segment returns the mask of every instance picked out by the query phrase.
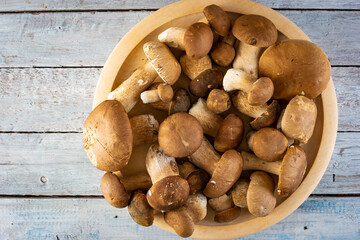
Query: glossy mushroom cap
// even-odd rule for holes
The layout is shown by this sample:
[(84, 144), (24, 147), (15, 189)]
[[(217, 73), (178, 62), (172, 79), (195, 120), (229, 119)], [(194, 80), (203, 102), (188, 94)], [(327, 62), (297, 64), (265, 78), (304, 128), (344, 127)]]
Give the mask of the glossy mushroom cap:
[(235, 50), (233, 46), (228, 44), (224, 42), (218, 42), (213, 48), (210, 53), (211, 57), (214, 62), (220, 66), (221, 66), (225, 67), (230, 65), (234, 59), (235, 55)]
[(147, 201), (146, 196), (142, 191), (138, 190), (138, 191), (134, 192), (129, 205), (128, 207), (128, 211), (133, 220), (139, 225), (147, 227), (152, 225), (153, 224), (154, 216), (154, 212), (150, 205), (149, 205)]
[(262, 77), (258, 79), (253, 83), (252, 87), (248, 93), (248, 100), (251, 105), (260, 105), (266, 103), (272, 96), (274, 91), (274, 87), (272, 82), (270, 78), (264, 77)]
[(297, 189), (301, 182), (304, 176), (306, 170), (307, 164), (307, 160), (305, 151), (298, 145), (294, 145), (289, 147), (283, 159), (282, 164), (280, 169), (278, 187), (277, 194), (281, 197), (286, 197), (293, 193)]
[(222, 8), (214, 4), (213, 4), (204, 8), (203, 12), (206, 18), (216, 33), (224, 37), (228, 35), (231, 25), (230, 17), (227, 14)]
[(133, 137), (130, 122), (127, 114), (124, 108), (120, 102), (116, 100), (106, 100), (98, 105), (89, 115), (85, 122), (83, 132), (83, 146), (92, 164), (97, 168), (104, 171), (117, 171), (126, 166), (131, 156), (133, 143)]
[(225, 152), (221, 157), (216, 165), (216, 167), (209, 182), (205, 188), (203, 192), (207, 197), (214, 198), (218, 197), (226, 193), (233, 185), (237, 181), (240, 176), (242, 170), (243, 164), (243, 160), (239, 152), (232, 149)]
[(220, 126), (220, 127), (215, 138), (214, 145), (214, 147), (217, 151), (224, 152), (230, 149), (235, 149), (240, 143), (242, 139), (243, 135), (244, 128), (243, 123), (240, 117), (235, 114), (229, 114), (224, 120)]
[(258, 47), (267, 47), (271, 45), (275, 44), (278, 35), (277, 30), (274, 24), (268, 19), (262, 16), (256, 15), (243, 15), (238, 18), (234, 23), (232, 30), (233, 35), (239, 40), (244, 43)]
[(127, 206), (129, 202), (130, 198), (129, 194), (126, 190), (124, 186), (120, 181), (118, 177), (115, 174), (108, 172), (103, 175), (103, 176), (101, 180), (100, 187), (105, 199), (106, 199), (109, 204), (117, 208), (123, 208)]
[(166, 118), (161, 124), (159, 130), (159, 136), (158, 138), (160, 147), (169, 155), (175, 157), (185, 157), (190, 155), (196, 151), (200, 147), (203, 137), (203, 131), (201, 126), (198, 120), (194, 117), (189, 114), (185, 113), (176, 113)]
[(280, 99), (289, 100), (297, 95), (304, 95), (311, 99), (315, 98), (320, 95), (327, 85), (330, 79), (331, 73), (331, 68), (329, 60), (327, 56), (322, 50), (322, 49), (313, 43), (303, 40), (285, 40), (280, 43), (270, 47), (263, 53), (259, 61), (259, 72), (260, 76), (270, 77), (274, 85), (274, 99)]
[(265, 112), (260, 116), (256, 118), (251, 122), (250, 123), (251, 127), (257, 130), (258, 130), (265, 127), (271, 126), (277, 120), (279, 115), (280, 115), (281, 109), (280, 105), (279, 104), (276, 100), (273, 100), (269, 106), (267, 107)]
[(194, 23), (187, 29), (185, 33), (184, 40), (185, 50), (188, 57), (192, 59), (199, 59), (207, 55), (209, 52), (212, 46), (213, 42), (213, 33), (209, 26), (207, 24), (201, 23)]
[(189, 87), (191, 93), (198, 97), (206, 97), (212, 89), (216, 89), (221, 83), (223, 78), (223, 74), (220, 70), (216, 68), (212, 68), (204, 71), (201, 73), (190, 82)]

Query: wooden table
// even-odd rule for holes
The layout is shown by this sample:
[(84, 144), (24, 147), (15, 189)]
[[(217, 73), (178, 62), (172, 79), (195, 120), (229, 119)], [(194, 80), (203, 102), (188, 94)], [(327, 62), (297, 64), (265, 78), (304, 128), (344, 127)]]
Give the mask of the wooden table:
[[(153, 226), (148, 228), (140, 227), (131, 220), (126, 209), (113, 209), (102, 197), (98, 184), (103, 173), (91, 165), (82, 148), (82, 126), (90, 110), (97, 81), (102, 67), (113, 48), (126, 32), (142, 19), (157, 9), (171, 3), (171, 0), (115, 1), (90, 0), (81, 1), (0, 0), (0, 193), (0, 239), (178, 239), (178, 237)], [(321, 182), (311, 196), (303, 205), (287, 218), (270, 228), (243, 239), (359, 239), (360, 217), (360, 97), (360, 0), (339, 1), (333, 0), (316, 1), (258, 0), (263, 4), (276, 9), (295, 23), (317, 44), (328, 54), (332, 64), (332, 74), (337, 93), (339, 112), (339, 126), (336, 145), (331, 162)]]

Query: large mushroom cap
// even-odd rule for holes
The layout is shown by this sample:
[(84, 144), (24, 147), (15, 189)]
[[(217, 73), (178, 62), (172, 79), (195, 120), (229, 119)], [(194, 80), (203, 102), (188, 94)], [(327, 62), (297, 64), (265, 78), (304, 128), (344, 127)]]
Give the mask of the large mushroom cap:
[(231, 22), (230, 18), (224, 10), (220, 7), (214, 4), (213, 4), (204, 8), (203, 12), (206, 18), (212, 27), (215, 31), (215, 32), (224, 37), (228, 35), (231, 24)]
[(151, 207), (159, 211), (170, 211), (180, 207), (185, 203), (189, 195), (189, 186), (187, 181), (179, 176), (168, 176), (158, 181), (148, 190), (147, 195), (147, 199)]
[(297, 189), (301, 182), (304, 176), (306, 170), (307, 164), (307, 160), (305, 151), (298, 145), (294, 145), (289, 147), (283, 159), (279, 175), (278, 189), (277, 192), (280, 197), (286, 197), (293, 193)]
[(158, 135), (159, 144), (164, 151), (169, 155), (175, 157), (185, 157), (190, 155), (196, 151), (200, 147), (203, 137), (203, 131), (201, 126), (198, 120), (194, 117), (189, 114), (185, 113), (176, 113), (166, 118), (161, 124), (159, 130), (159, 137)]
[(243, 160), (239, 152), (232, 149), (225, 152), (221, 157), (218, 162), (210, 180), (203, 192), (207, 197), (214, 198), (219, 197), (227, 192), (239, 178), (242, 170), (243, 164)]
[(100, 187), (105, 199), (106, 199), (109, 204), (117, 208), (122, 208), (127, 206), (129, 202), (130, 198), (130, 196), (127, 192), (124, 186), (115, 174), (108, 172), (103, 175), (103, 176), (101, 180)]
[(208, 25), (203, 23), (194, 23), (186, 30), (184, 38), (185, 51), (189, 58), (194, 59), (198, 59), (203, 57), (207, 55), (209, 52), (212, 46), (213, 42), (213, 35), (212, 31)]
[(234, 23), (232, 30), (233, 35), (239, 40), (249, 45), (260, 47), (267, 47), (271, 45), (275, 44), (278, 35), (277, 30), (274, 24), (268, 19), (262, 16), (256, 15), (243, 15), (238, 18)]
[(133, 138), (130, 122), (127, 114), (124, 108), (120, 102), (116, 100), (106, 100), (97, 106), (89, 115), (85, 122), (83, 132), (83, 146), (92, 164), (97, 168), (104, 171), (117, 171), (126, 166), (130, 158), (132, 150)]
[(313, 43), (303, 40), (285, 40), (280, 43), (272, 46), (265, 50), (259, 61), (259, 72), (260, 76), (270, 77), (274, 84), (274, 99), (280, 99), (289, 100), (297, 95), (304, 95), (309, 98), (313, 99), (320, 95), (327, 85), (330, 79), (331, 73), (331, 68), (329, 60), (327, 56), (322, 50), (322, 49)]
[(146, 196), (142, 191), (139, 190), (135, 192), (131, 198), (131, 199), (130, 203), (128, 207), (128, 211), (133, 220), (140, 225), (145, 226), (145, 227), (150, 226), (153, 224), (154, 216), (154, 212), (152, 208), (150, 206), (147, 201)]

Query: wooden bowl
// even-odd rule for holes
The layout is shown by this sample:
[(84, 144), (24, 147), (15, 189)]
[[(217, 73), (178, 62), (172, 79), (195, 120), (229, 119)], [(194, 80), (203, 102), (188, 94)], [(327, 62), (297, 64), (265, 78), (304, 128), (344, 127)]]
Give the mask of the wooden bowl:
[[(183, 0), (162, 8), (145, 18), (129, 31), (117, 45), (109, 57), (102, 71), (96, 90), (93, 107), (105, 100), (107, 95), (123, 81), (128, 78), (135, 69), (146, 62), (146, 58), (142, 50), (142, 46), (146, 41), (156, 39), (158, 34), (170, 26), (179, 26), (186, 27), (203, 18), (202, 12), (205, 6), (215, 3), (220, 6), (226, 11), (243, 14), (256, 14), (265, 16), (273, 22), (279, 31), (288, 38), (310, 40), (294, 23), (274, 10), (260, 4), (246, 0), (219, 0), (215, 1), (205, 0)], [(337, 130), (337, 103), (333, 81), (331, 79), (326, 89), (315, 101), (318, 108), (318, 117), (314, 133), (308, 144), (304, 146), (308, 159), (308, 168), (304, 179), (298, 189), (289, 197), (285, 199), (278, 199), (277, 206), (271, 214), (265, 217), (258, 218), (251, 216), (245, 209), (236, 221), (228, 224), (218, 224), (213, 221), (213, 214), (210, 210), (207, 218), (196, 225), (192, 238), (215, 239), (236, 238), (252, 234), (274, 225), (297, 209), (308, 197), (316, 187), (323, 175), (331, 158), (335, 142)], [(127, 175), (140, 170), (145, 170), (145, 157), (149, 144), (134, 149), (129, 165), (122, 170), (123, 174)], [(153, 113), (159, 121), (165, 117), (163, 112), (155, 111), (139, 102), (128, 116), (132, 116), (142, 113)], [(154, 225), (171, 232), (175, 232), (164, 221), (161, 215), (155, 217)]]

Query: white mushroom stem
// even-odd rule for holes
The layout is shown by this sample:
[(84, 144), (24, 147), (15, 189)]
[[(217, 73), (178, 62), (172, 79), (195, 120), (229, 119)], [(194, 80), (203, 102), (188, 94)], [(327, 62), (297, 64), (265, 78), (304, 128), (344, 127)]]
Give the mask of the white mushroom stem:
[(149, 114), (142, 114), (144, 115), (139, 115), (131, 118), (130, 121), (131, 126), (133, 135), (133, 147), (134, 147), (150, 142), (155, 142), (157, 139), (159, 127), (159, 123), (158, 122), (154, 117), (153, 115)]
[(193, 164), (209, 173), (211, 175), (212, 175), (220, 158), (220, 156), (215, 150), (207, 139), (204, 137), (202, 142), (200, 146), (197, 150), (197, 151), (190, 155), (189, 159)]
[(144, 104), (146, 104), (160, 101), (161, 100), (157, 89), (153, 89), (155, 90), (149, 90), (145, 91), (140, 94), (140, 97)]
[(227, 71), (223, 79), (223, 84), (224, 90), (228, 92), (230, 91), (237, 90), (241, 90), (245, 92), (249, 92), (252, 88), (253, 84), (256, 80), (253, 76), (243, 70), (239, 69), (232, 68)]
[(117, 100), (121, 102), (127, 113), (134, 107), (137, 102), (139, 98), (141, 93), (149, 87), (158, 75), (152, 66), (150, 62), (148, 62), (137, 69), (130, 77), (120, 84), (121, 85), (107, 95), (108, 100)]
[(189, 115), (190, 114), (196, 118), (200, 123), (203, 129), (204, 133), (209, 135), (215, 137), (221, 124), (223, 120), (223, 118), (212, 111), (208, 109), (205, 99), (199, 98), (197, 103), (195, 103), (189, 111)]
[(169, 102), (171, 101), (174, 95), (174, 94), (173, 90), (171, 86), (165, 83), (160, 83), (157, 87), (156, 89), (152, 89), (145, 91), (141, 93), (140, 97), (144, 104), (146, 104), (160, 101)]
[(260, 56), (261, 48), (240, 42), (239, 45), (236, 50), (236, 55), (233, 63), (233, 67), (236, 68), (241, 69), (253, 76), (253, 77), (257, 79), (258, 77), (258, 64)]
[(158, 144), (155, 144), (151, 145), (148, 151), (146, 158), (146, 168), (151, 178), (153, 184), (162, 179), (169, 176), (177, 176), (179, 175), (179, 171), (175, 158), (170, 156), (166, 154)]
[(278, 161), (270, 162), (263, 160), (257, 157), (253, 154), (243, 151), (241, 153), (243, 160), (244, 164), (243, 166), (243, 170), (259, 170), (263, 171), (277, 175), (279, 175), (281, 166), (282, 165), (282, 161)]
[(268, 106), (266, 103), (261, 105), (257, 105), (257, 106), (252, 105), (248, 102), (247, 93), (242, 91), (238, 91), (236, 95), (234, 96), (232, 100), (233, 105), (242, 113), (246, 115), (251, 117), (256, 118), (260, 117), (262, 114), (266, 112)]
[(185, 51), (184, 42), (184, 37), (186, 30), (185, 28), (175, 27), (170, 27), (158, 35), (158, 39), (159, 41), (164, 43), (170, 47), (174, 48)]
[(152, 186), (152, 182), (150, 177), (148, 173), (146, 172), (142, 172), (136, 173), (132, 175), (124, 177), (120, 171), (116, 171), (118, 172), (113, 172), (119, 179), (122, 184), (127, 192), (132, 192), (138, 189), (148, 189)]

